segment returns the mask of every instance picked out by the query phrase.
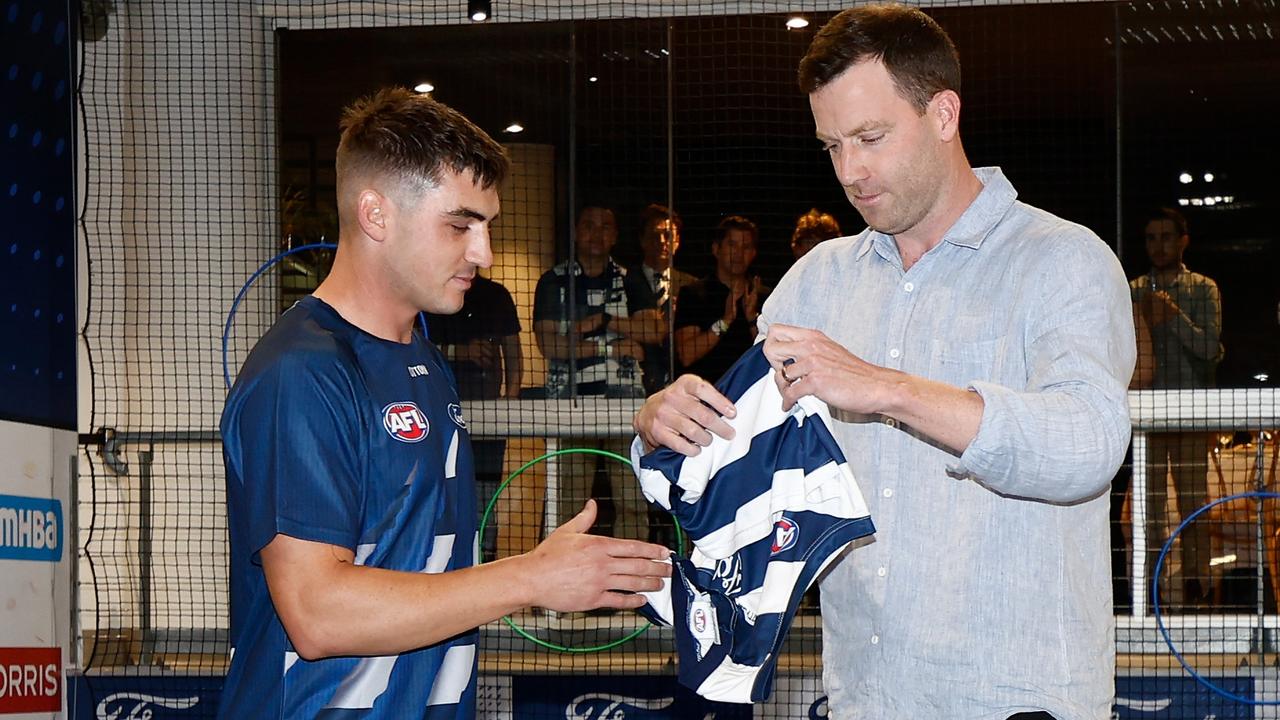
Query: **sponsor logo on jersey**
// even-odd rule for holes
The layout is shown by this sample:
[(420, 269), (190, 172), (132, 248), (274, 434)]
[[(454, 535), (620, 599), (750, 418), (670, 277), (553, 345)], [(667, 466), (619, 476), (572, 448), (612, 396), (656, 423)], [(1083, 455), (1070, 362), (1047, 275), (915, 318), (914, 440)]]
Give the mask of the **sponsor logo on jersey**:
[(456, 403), (450, 403), (447, 407), (448, 414), (451, 419), (460, 429), (467, 429), (467, 424), (463, 416), (462, 410), (460, 405)]
[(713, 574), (713, 580), (720, 583), (722, 590), (727, 597), (734, 597), (742, 591), (742, 565), (740, 554), (736, 553), (728, 558), (717, 560)]
[(774, 537), (771, 548), (771, 554), (774, 555), (794, 547), (799, 537), (800, 527), (793, 519), (784, 516), (775, 522), (774, 529)]
[(411, 378), (422, 377), (429, 375), (428, 368), (423, 364), (419, 364), (415, 365), (407, 366), (408, 373)]
[(388, 405), (383, 409), (384, 421), (384, 427), (392, 437), (402, 442), (411, 443), (416, 443), (426, 438), (429, 432), (429, 423), (424, 413), (413, 402), (396, 402)]

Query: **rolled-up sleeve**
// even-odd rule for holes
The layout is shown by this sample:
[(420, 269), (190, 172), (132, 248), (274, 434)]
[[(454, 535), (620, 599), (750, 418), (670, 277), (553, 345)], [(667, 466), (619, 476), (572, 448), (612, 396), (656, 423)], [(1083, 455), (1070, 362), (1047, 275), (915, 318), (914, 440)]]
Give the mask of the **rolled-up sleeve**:
[(1068, 504), (1087, 500), (1104, 491), (1122, 461), (1131, 435), (1126, 390), (1134, 368), (1136, 353), (1129, 290), (1118, 261), (1109, 248), (1095, 238), (1087, 241), (1053, 244), (1038, 275), (1026, 343), (1027, 384), (1020, 388), (982, 380), (970, 381), (969, 388), (982, 396), (984, 409), (978, 433), (960, 458), (959, 472), (1004, 495)]

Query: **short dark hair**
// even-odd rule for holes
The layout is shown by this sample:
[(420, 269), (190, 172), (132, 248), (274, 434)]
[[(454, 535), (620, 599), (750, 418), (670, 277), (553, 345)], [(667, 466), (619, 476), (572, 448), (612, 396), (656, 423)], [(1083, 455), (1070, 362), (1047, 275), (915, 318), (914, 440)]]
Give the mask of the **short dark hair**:
[(712, 243), (717, 245), (723, 241), (731, 230), (739, 230), (751, 234), (753, 245), (758, 245), (759, 232), (757, 224), (745, 217), (737, 215), (731, 215), (721, 220), (714, 231)]
[(799, 66), (799, 85), (806, 94), (813, 94), (857, 63), (869, 60), (881, 60), (892, 78), (899, 93), (922, 114), (934, 96), (944, 90), (960, 91), (961, 73), (958, 53), (949, 36), (936, 22), (919, 9), (895, 3), (885, 3), (855, 7), (839, 13), (817, 33)]
[(391, 87), (356, 101), (344, 109), (340, 124), (342, 133), (337, 156), (337, 172), (339, 179), (348, 173), (373, 172), (397, 175), (402, 179), (435, 186), (439, 184), (442, 172), (447, 169), (456, 173), (471, 172), (476, 183), (486, 190), (500, 184), (505, 179), (510, 163), (505, 150), (486, 133), (457, 111), (427, 96), (403, 88)]
[(797, 219), (792, 238), (793, 244), (802, 239), (812, 238), (819, 242), (838, 237), (843, 234), (835, 218), (830, 214), (822, 212), (816, 208), (812, 208)]
[(661, 204), (651, 203), (644, 208), (641, 212), (640, 234), (642, 238), (649, 231), (650, 227), (664, 220), (670, 219), (678, 233), (683, 231), (683, 222), (678, 213)]
[(1172, 222), (1179, 237), (1189, 235), (1189, 228), (1188, 223), (1184, 215), (1179, 211), (1173, 208), (1167, 207), (1159, 207), (1148, 214), (1147, 218), (1144, 222), (1144, 226), (1152, 221), (1167, 220)]
[(575, 225), (582, 220), (584, 213), (589, 209), (598, 209), (606, 211), (612, 215), (616, 225), (617, 221), (617, 213), (613, 206), (599, 198), (588, 197), (578, 203), (574, 218)]

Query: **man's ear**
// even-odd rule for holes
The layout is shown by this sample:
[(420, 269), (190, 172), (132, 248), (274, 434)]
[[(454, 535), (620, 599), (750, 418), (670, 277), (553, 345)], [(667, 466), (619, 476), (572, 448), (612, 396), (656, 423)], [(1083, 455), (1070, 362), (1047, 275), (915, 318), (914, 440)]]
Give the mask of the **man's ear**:
[(373, 190), (363, 190), (357, 200), (356, 215), (361, 228), (364, 233), (376, 241), (381, 242), (386, 238), (388, 217), (391, 207), (387, 197)]
[(959, 129), (960, 107), (960, 99), (957, 93), (950, 89), (941, 91), (934, 95), (926, 111), (934, 120), (939, 136), (944, 142), (948, 142), (957, 137)]

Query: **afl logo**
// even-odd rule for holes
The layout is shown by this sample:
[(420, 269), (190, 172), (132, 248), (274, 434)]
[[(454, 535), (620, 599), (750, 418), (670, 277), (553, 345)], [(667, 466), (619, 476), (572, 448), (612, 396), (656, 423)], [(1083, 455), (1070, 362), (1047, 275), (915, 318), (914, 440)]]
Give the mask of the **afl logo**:
[(705, 633), (707, 629), (708, 621), (706, 610), (700, 607), (692, 610), (692, 628), (695, 633)]
[(446, 408), (451, 419), (460, 429), (467, 429), (467, 424), (463, 416), (461, 406), (456, 403), (450, 403)]
[(798, 539), (800, 530), (798, 524), (793, 520), (784, 516), (775, 523), (774, 530), (774, 537), (771, 548), (771, 554), (774, 555), (794, 547)]
[(429, 423), (424, 413), (413, 402), (398, 402), (387, 405), (383, 410), (384, 418), (384, 427), (392, 437), (402, 442), (411, 443), (416, 443), (426, 438), (429, 432)]

